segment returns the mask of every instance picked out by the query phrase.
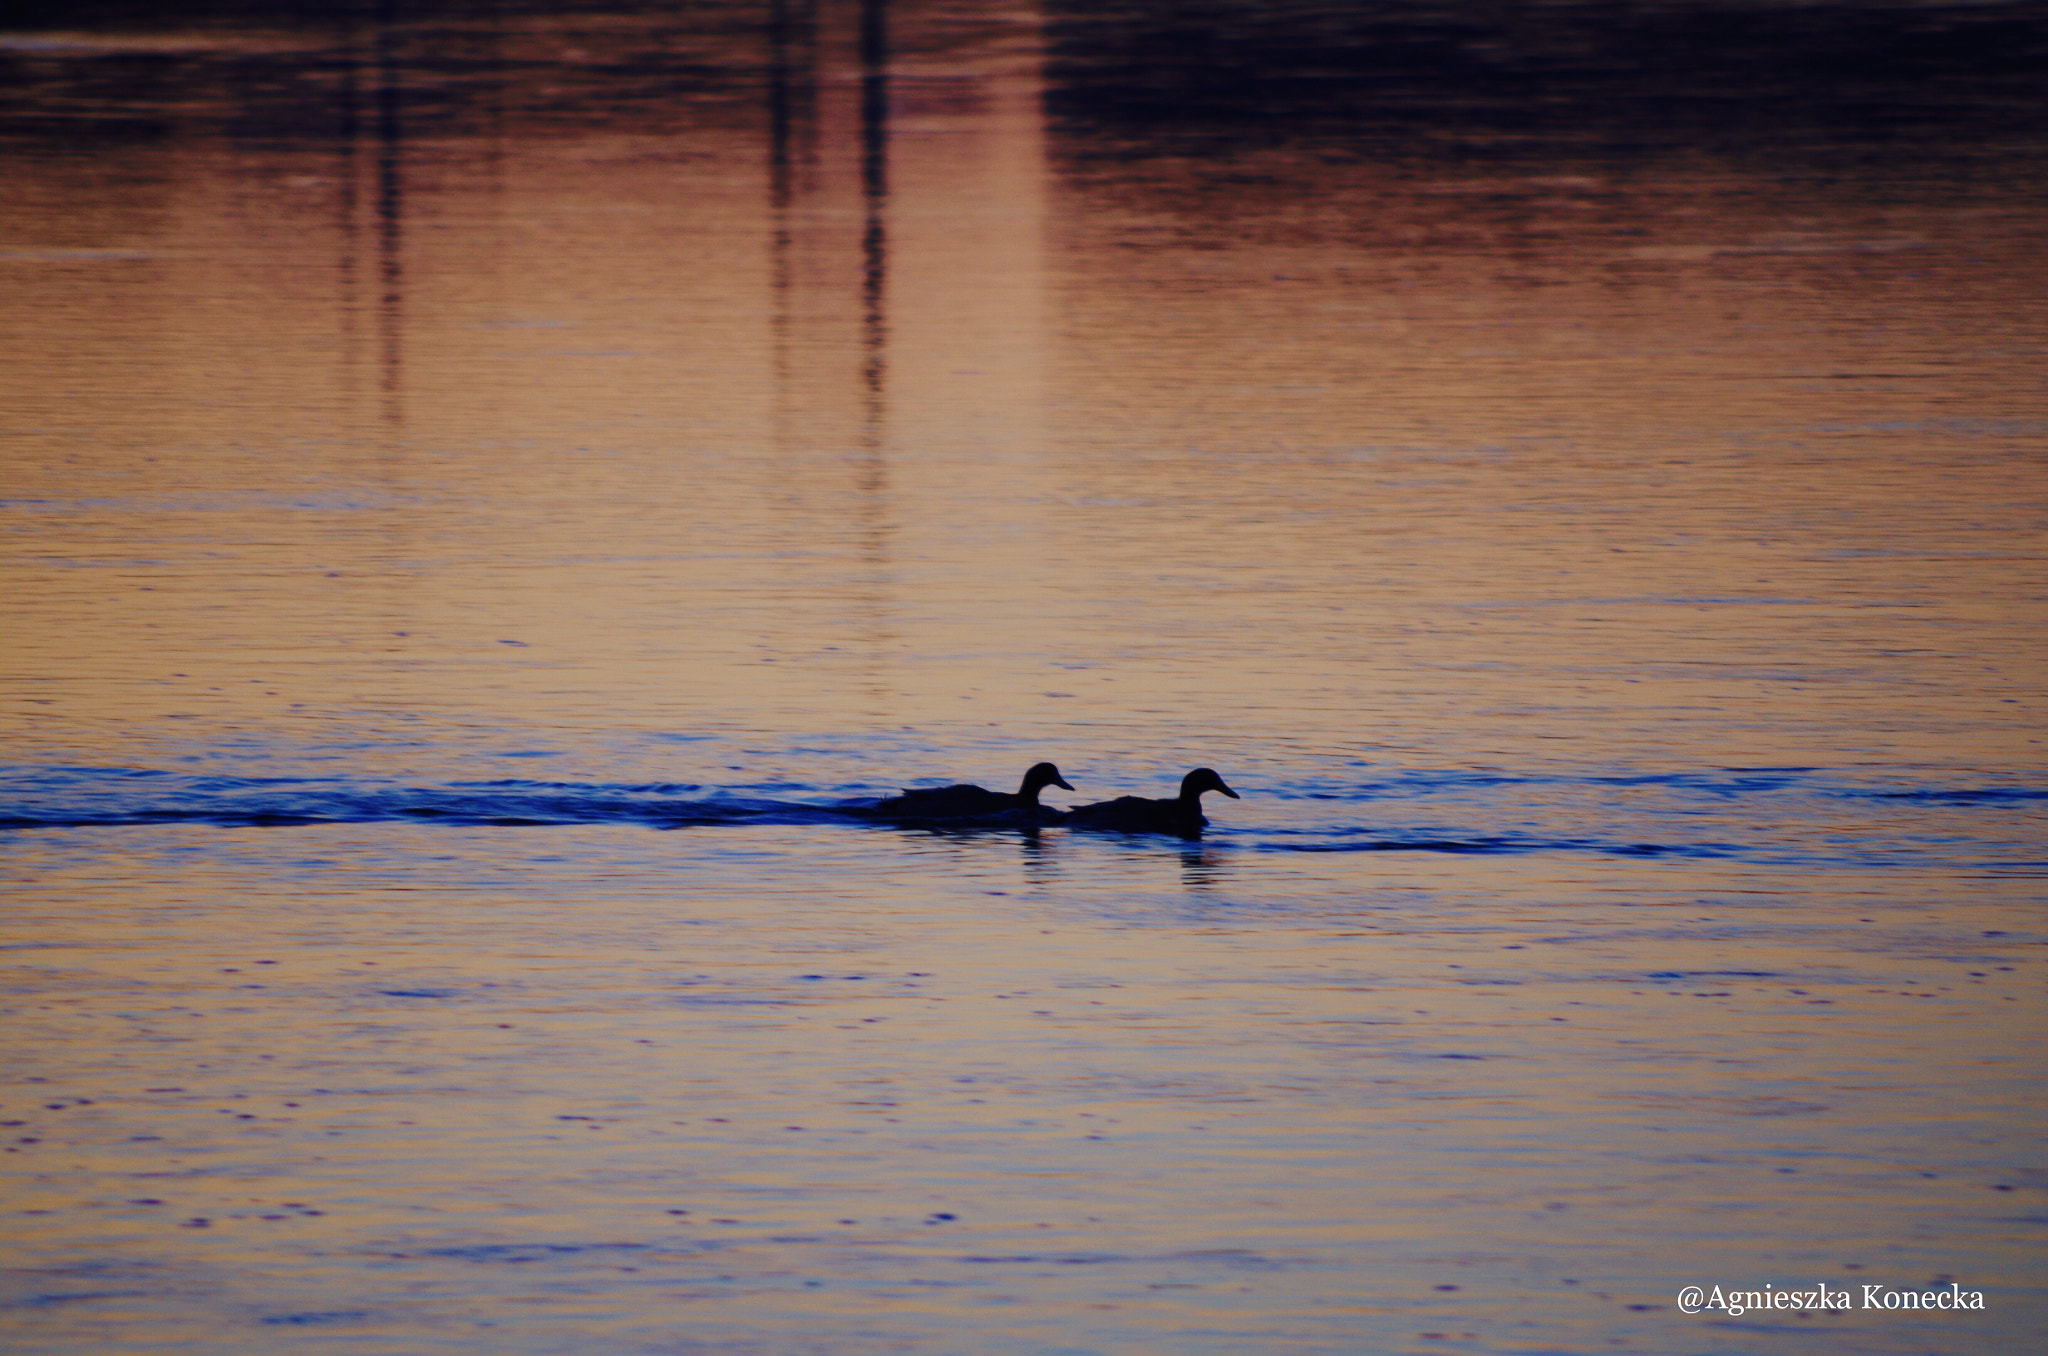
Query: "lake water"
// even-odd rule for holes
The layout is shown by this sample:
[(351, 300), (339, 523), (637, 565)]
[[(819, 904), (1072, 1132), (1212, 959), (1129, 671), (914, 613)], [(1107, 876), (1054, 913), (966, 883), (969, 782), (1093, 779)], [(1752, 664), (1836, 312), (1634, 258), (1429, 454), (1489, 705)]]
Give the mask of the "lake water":
[[(0, 332), (5, 1094), (3, 1327), (17, 1352), (687, 1353), (966, 1356), (1468, 1352), (2023, 1353), (2048, 1340), (2042, 587), (2048, 269), (2041, 13), (2032, 6), (1413, 5), (477, 4), (42, 7), (0, 33)], [(955, 780), (1002, 788), (1046, 757), (1075, 785), (1057, 805), (1170, 792), (1198, 764), (1225, 775), (1206, 837), (891, 828), (834, 808)], [(1680, 1312), (1685, 1285), (1847, 1291), (1851, 1312)], [(1916, 1292), (1957, 1282), (1982, 1312), (1864, 1310), (1864, 1287)]]

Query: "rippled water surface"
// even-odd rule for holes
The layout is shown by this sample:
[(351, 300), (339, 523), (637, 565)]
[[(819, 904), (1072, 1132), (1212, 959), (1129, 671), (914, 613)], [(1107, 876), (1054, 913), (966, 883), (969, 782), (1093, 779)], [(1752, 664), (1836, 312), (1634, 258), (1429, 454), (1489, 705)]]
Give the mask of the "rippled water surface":
[[(19, 1352), (713, 1353), (990, 1356), (1424, 1352), (2029, 1352), (2048, 1339), (2043, 726), (2044, 25), (2032, 5), (994, 5), (766, 0), (702, 5), (33, 6), (0, 32), (0, 438), (0, 877), (5, 883), (0, 1329)], [(1168, 794), (1192, 766), (1224, 773), (1203, 838), (887, 822), (862, 812), (900, 787), (1014, 783), (1048, 757), (1074, 785), (1054, 805)], [(1681, 1286), (1923, 1289), (1956, 1281), (1983, 1312), (1680, 1313)]]

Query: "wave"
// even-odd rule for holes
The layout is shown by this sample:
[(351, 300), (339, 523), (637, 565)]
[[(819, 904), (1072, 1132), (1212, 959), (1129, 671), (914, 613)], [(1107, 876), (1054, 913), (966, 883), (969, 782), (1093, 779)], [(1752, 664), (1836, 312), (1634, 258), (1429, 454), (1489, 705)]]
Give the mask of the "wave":
[(1428, 852), (1468, 855), (1501, 855), (1559, 851), (1633, 857), (1717, 858), (1743, 855), (1736, 845), (1717, 843), (1666, 844), (1532, 835), (1509, 835), (1463, 838), (1381, 832), (1373, 838), (1309, 843), (1269, 842), (1256, 845), (1263, 851), (1309, 853)]
[(692, 784), (596, 785), (506, 779), (427, 786), (338, 778), (236, 778), (126, 769), (49, 769), (0, 777), (0, 828), (78, 827), (196, 823), (233, 826), (284, 826), (328, 823), (435, 822), (462, 825), (638, 824), (656, 827), (766, 822), (792, 823), (846, 821), (871, 799), (824, 805), (736, 794)]
[(1872, 799), (1960, 805), (2018, 803), (2048, 799), (2048, 789), (2011, 787), (2007, 788), (1939, 788), (1881, 791), (1862, 791), (1843, 793)]
[[(1312, 775), (1239, 785), (1259, 802), (1281, 802), (1264, 813), (1224, 811), (1209, 830), (1209, 840), (1245, 851), (1298, 854), (1419, 853), (1482, 856), (1558, 853), (1668, 860), (1739, 859), (1783, 865), (1948, 866), (2003, 872), (2039, 869), (2039, 841), (2015, 830), (2032, 819), (2020, 811), (2048, 797), (2039, 787), (1860, 785), (1814, 768), (1728, 768), (1670, 773), (1519, 773), (1508, 770), (1374, 769), (1368, 781)], [(875, 786), (783, 776), (739, 787), (675, 781), (626, 784), (507, 778), (433, 783), (348, 775), (251, 777), (128, 768), (28, 767), (0, 767), (0, 831), (187, 824), (252, 827), (392, 822), (462, 826), (630, 825), (659, 829), (744, 825), (896, 825), (874, 818)], [(1901, 803), (1921, 806), (1908, 832), (1893, 813), (1879, 819), (1850, 807)], [(1016, 832), (961, 825), (954, 832)]]

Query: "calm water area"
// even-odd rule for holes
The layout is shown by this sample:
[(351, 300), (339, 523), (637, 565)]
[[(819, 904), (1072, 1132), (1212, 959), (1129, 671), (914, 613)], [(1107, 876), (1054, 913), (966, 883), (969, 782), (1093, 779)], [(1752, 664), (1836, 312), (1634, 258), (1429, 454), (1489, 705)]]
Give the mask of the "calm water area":
[[(0, 1346), (21, 1353), (364, 1353), (368, 1356), (1351, 1356), (1358, 1353), (2016, 1353), (2048, 1350), (2048, 732), (2042, 724), (2048, 320), (2048, 15), (2036, 4), (1456, 4), (1126, 0), (31, 4), (0, 25)], [(891, 825), (850, 813), (903, 787), (1011, 786), (1040, 758), (1065, 772), (1056, 806), (1171, 792), (1198, 765), (1229, 780), (1204, 837)], [(1681, 1311), (1685, 1285), (1847, 1291), (1851, 1311)], [(1982, 1311), (1866, 1310), (1864, 1293), (1954, 1284)]]

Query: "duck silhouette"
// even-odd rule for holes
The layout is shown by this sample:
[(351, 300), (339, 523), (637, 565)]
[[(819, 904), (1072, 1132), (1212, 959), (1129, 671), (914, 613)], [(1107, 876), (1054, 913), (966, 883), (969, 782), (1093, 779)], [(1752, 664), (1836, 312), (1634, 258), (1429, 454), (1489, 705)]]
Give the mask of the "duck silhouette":
[(1200, 796), (1213, 790), (1235, 799), (1240, 798), (1212, 768), (1196, 768), (1183, 777), (1179, 796), (1171, 799), (1152, 799), (1128, 796), (1109, 801), (1074, 808), (1060, 822), (1071, 827), (1127, 832), (1169, 833), (1189, 838), (1198, 837), (1207, 821), (1201, 812)]
[(941, 788), (904, 790), (901, 794), (880, 801), (863, 812), (869, 816), (905, 822), (945, 822), (965, 820), (1002, 819), (1027, 823), (1055, 823), (1061, 812), (1039, 805), (1039, 793), (1047, 785), (1073, 791), (1052, 762), (1039, 762), (1027, 770), (1016, 793), (994, 792), (972, 784), (958, 784)]

